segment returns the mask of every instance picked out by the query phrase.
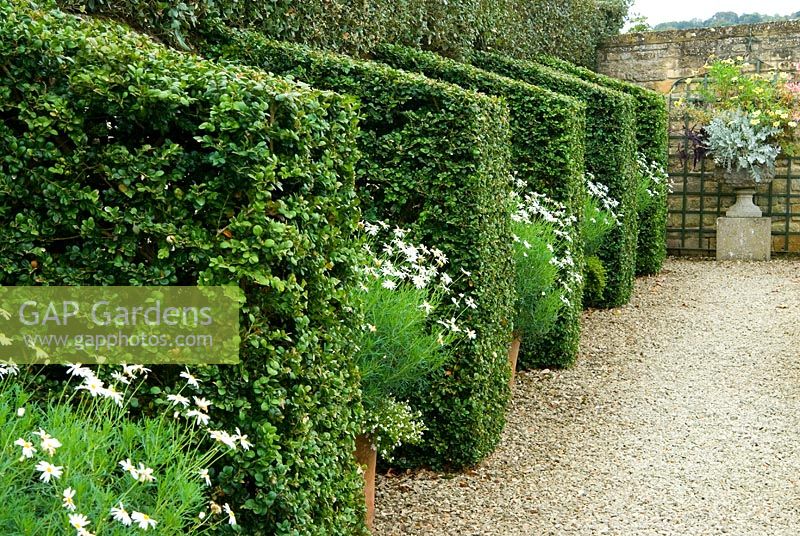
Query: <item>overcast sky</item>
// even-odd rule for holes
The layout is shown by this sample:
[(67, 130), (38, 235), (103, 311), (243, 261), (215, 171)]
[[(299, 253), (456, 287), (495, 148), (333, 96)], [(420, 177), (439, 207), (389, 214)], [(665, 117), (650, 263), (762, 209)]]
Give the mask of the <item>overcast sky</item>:
[(650, 25), (666, 22), (689, 20), (696, 18), (705, 20), (720, 11), (732, 11), (738, 14), (758, 12), (759, 13), (772, 15), (776, 14), (785, 15), (800, 11), (800, 3), (796, 0), (760, 0), (756, 2), (752, 0), (635, 0), (630, 12), (646, 16)]

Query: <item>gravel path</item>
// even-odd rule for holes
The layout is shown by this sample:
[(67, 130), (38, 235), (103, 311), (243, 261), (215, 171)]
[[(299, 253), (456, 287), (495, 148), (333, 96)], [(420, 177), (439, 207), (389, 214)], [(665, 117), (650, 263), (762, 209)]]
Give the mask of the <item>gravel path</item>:
[(581, 354), (576, 367), (566, 371), (537, 371), (519, 374), (504, 436), (498, 450), (478, 467), (463, 474), (443, 475), (427, 472), (378, 477), (376, 535), (658, 535), (800, 535), (800, 262), (783, 260), (766, 263), (709, 262), (669, 260), (662, 275), (638, 280), (632, 304), (616, 310), (585, 313)]

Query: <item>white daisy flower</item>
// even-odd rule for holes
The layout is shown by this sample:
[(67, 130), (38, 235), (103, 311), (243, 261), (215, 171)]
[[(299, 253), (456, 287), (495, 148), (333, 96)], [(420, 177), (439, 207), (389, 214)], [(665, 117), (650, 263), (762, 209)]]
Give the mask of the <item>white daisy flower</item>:
[(130, 516), (133, 522), (137, 523), (140, 529), (146, 530), (156, 527), (157, 521), (152, 518), (148, 515), (140, 512), (134, 511)]
[(63, 491), (62, 495), (63, 507), (71, 511), (75, 511), (76, 507), (73, 500), (75, 494), (75, 490), (69, 486)]
[(211, 482), (208, 469), (201, 469), (200, 468), (199, 473), (201, 477), (204, 481), (207, 486), (211, 486)]
[(253, 445), (248, 439), (248, 435), (242, 435), (240, 429), (236, 426), (236, 434), (235, 438), (240, 442), (242, 449), (246, 451), (250, 449)]
[(89, 378), (94, 377), (94, 372), (90, 369), (85, 367), (80, 364), (74, 363), (76, 364), (67, 364), (67, 373), (72, 376), (80, 377), (85, 378)]
[(151, 370), (146, 368), (142, 365), (127, 365), (123, 364), (123, 373), (131, 378), (135, 378), (138, 374), (142, 374), (147, 375)]
[(85, 515), (81, 514), (69, 514), (69, 523), (73, 528), (78, 529), (82, 529), (91, 523)]
[(110, 511), (112, 518), (117, 521), (121, 523), (125, 526), (129, 526), (133, 523), (131, 517), (125, 509), (123, 503), (119, 502), (119, 507), (112, 507)]
[(153, 476), (153, 469), (146, 467), (144, 464), (140, 463), (136, 471), (136, 477), (138, 481), (143, 482), (152, 482), (157, 479)]
[(397, 286), (397, 284), (392, 280), (387, 279), (382, 282), (382, 287), (390, 290), (394, 290)]
[(209, 432), (210, 437), (215, 440), (224, 444), (230, 448), (234, 450), (237, 448), (236, 442), (236, 438), (225, 431), (214, 430)]
[(204, 398), (199, 398), (193, 395), (193, 399), (198, 408), (202, 411), (207, 413), (209, 407), (212, 403), (208, 400)]
[(111, 375), (115, 380), (126, 385), (130, 385), (131, 381), (128, 377), (121, 373), (116, 371), (111, 374)]
[(229, 503), (225, 503), (223, 506), (224, 511), (228, 514), (228, 521), (229, 525), (237, 525), (236, 520), (234, 512), (232, 510), (228, 504)]
[(36, 465), (35, 469), (41, 473), (39, 479), (47, 483), (49, 483), (52, 478), (56, 479), (60, 478), (63, 472), (63, 466), (56, 466), (45, 461), (41, 461)]
[(179, 394), (172, 394), (167, 396), (167, 400), (171, 402), (175, 405), (180, 404), (184, 407), (188, 407), (190, 403), (189, 399)]
[(123, 394), (112, 387), (108, 387), (101, 390), (100, 394), (104, 397), (113, 400), (119, 407), (123, 407)]
[(186, 412), (186, 418), (195, 417), (197, 425), (208, 425), (210, 419), (208, 415), (197, 410), (193, 409)]
[(194, 376), (186, 369), (185, 371), (181, 372), (179, 376), (187, 380), (187, 384), (197, 389), (199, 388), (199, 382), (201, 381)]
[(41, 439), (40, 445), (43, 451), (47, 452), (51, 458), (55, 453), (56, 449), (61, 447), (62, 445), (60, 441), (50, 436), (46, 436)]
[(22, 447), (22, 459), (30, 459), (37, 450), (32, 443), (22, 438), (18, 438), (14, 443), (16, 445)]
[(4, 378), (8, 375), (15, 376), (19, 373), (19, 367), (13, 364), (4, 363), (0, 365), (0, 378)]
[(129, 473), (136, 478), (136, 468), (133, 464), (129, 457), (127, 459), (119, 462), (119, 464), (125, 472)]
[(76, 390), (86, 390), (90, 393), (92, 397), (97, 397), (98, 395), (102, 395), (104, 388), (104, 382), (97, 378), (93, 376), (84, 378), (84, 383), (76, 388)]

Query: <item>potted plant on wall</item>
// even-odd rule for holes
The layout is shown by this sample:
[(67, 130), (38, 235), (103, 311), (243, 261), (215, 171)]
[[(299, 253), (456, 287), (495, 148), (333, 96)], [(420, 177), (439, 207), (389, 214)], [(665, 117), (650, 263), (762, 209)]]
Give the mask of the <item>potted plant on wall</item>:
[[(425, 429), (420, 413), (412, 409), (406, 400), (410, 394), (424, 389), (432, 373), (441, 368), (447, 356), (445, 348), (460, 338), (475, 339), (476, 333), (459, 322), (465, 311), (476, 306), (470, 296), (453, 296), (450, 290), (453, 279), (443, 269), (448, 261), (440, 250), (409, 242), (406, 231), (382, 223), (363, 222), (368, 239), (365, 248), (364, 278), (361, 287), (363, 320), (355, 358), (361, 377), (362, 401), (365, 412), (361, 435), (357, 437), (356, 461), (364, 468), (367, 525), (371, 528), (374, 517), (374, 483), (377, 457), (391, 461), (393, 451), (402, 444), (415, 444), (419, 442)], [(436, 319), (434, 315), (444, 301), (455, 304), (462, 313), (445, 319)]]
[(776, 160), (780, 153), (790, 157), (800, 154), (796, 135), (800, 113), (800, 83), (796, 81), (797, 73), (752, 73), (752, 66), (740, 57), (736, 59), (716, 59), (706, 66), (707, 74), (698, 87), (699, 99), (691, 108), (694, 117), (705, 125), (705, 147), (722, 168), (724, 181), (736, 191), (737, 201), (727, 212), (728, 217), (761, 217), (761, 211), (752, 201), (756, 186), (770, 183), (774, 176)]

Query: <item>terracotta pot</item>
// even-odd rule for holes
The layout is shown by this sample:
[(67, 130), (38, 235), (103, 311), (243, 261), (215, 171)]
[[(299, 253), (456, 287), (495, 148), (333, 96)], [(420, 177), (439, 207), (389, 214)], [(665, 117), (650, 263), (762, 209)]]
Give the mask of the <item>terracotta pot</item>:
[(361, 466), (364, 471), (364, 486), (366, 510), (366, 524), (369, 530), (372, 530), (374, 524), (375, 508), (375, 483), (377, 456), (377, 451), (368, 435), (363, 434), (356, 437), (356, 447), (355, 456), (357, 463)]
[(515, 334), (513, 339), (509, 346), (508, 357), (509, 365), (511, 372), (510, 380), (509, 385), (513, 389), (515, 376), (517, 361), (521, 343), (521, 337)]

